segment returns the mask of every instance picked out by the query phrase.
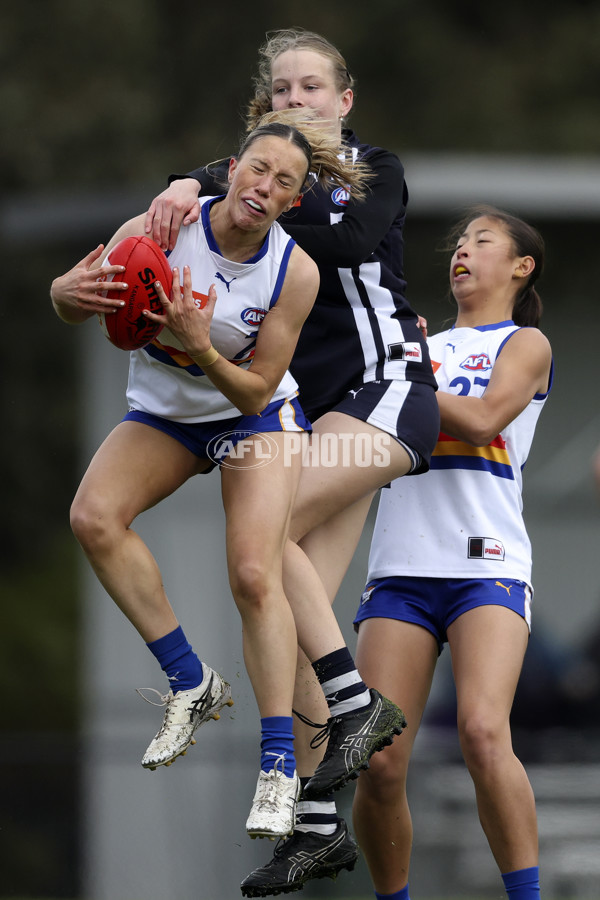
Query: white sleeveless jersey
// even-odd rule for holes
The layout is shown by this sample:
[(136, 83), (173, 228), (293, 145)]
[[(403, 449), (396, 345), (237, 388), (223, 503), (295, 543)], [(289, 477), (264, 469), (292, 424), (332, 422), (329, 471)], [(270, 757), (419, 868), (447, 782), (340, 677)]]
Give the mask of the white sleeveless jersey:
[[(475, 447), (441, 433), (432, 457), (430, 471), (416, 477), (403, 477), (394, 481), (390, 488), (382, 490), (370, 552), (368, 580), (388, 576), (419, 576), (449, 578), (509, 578), (523, 581), (531, 587), (531, 547), (522, 516), (522, 470), (529, 453), (537, 420), (547, 397), (548, 393), (536, 395), (516, 419), (486, 447)], [(453, 328), (428, 339), (431, 360), (440, 390), (451, 393), (479, 397), (484, 393), (495, 362), (505, 343), (518, 328), (512, 321), (476, 328)]]
[[(214, 282), (218, 295), (210, 330), (212, 344), (225, 358), (247, 369), (253, 358), (258, 330), (265, 316), (277, 301), (283, 285), (290, 255), (295, 243), (277, 223), (273, 224), (260, 250), (252, 259), (242, 263), (227, 260), (220, 253), (210, 227), (209, 210), (213, 198), (201, 198), (202, 207), (199, 221), (181, 229), (175, 247), (169, 256), (169, 264), (183, 272), (184, 265), (190, 266), (194, 299), (202, 305), (206, 302), (209, 286)], [(142, 349), (131, 352), (127, 398), (130, 407), (179, 422), (192, 423), (220, 420), (241, 415), (240, 411), (217, 389), (203, 371), (186, 353), (182, 345), (166, 327), (152, 343)], [(297, 392), (297, 383), (287, 371), (270, 402), (293, 397)]]

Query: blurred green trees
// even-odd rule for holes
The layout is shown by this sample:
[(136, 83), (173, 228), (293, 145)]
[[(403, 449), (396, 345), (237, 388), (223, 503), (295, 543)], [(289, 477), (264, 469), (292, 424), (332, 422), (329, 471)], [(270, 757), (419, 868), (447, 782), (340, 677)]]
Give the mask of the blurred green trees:
[(597, 114), (597, 86), (600, 81), (600, 7), (591, 0), (558, 0), (550, 6), (540, 0), (494, 4), (440, 0), (377, 0), (366, 7), (362, 2), (287, 2), (284, 10), (275, 0), (257, 0), (249, 10), (178, 0), (168, 5), (154, 0), (124, 0), (120, 3), (72, 0), (23, 0), (17, 5), (4, 5), (0, 21), (2, 138), (0, 164), (3, 193), (97, 185), (162, 184), (166, 171), (227, 153), (236, 142), (256, 60), (256, 50), (267, 30), (295, 24), (321, 31), (340, 47), (358, 81), (355, 121), (360, 130), (399, 150), (450, 150), (596, 154), (600, 148), (600, 125)]
[[(50, 561), (56, 552), (60, 559), (80, 558), (68, 528), (68, 507), (83, 467), (79, 437), (80, 390), (78, 334), (55, 319), (47, 293), (52, 277), (70, 266), (124, 218), (142, 208), (115, 211), (115, 222), (105, 222), (106, 233), (61, 230), (60, 210), (77, 200), (86, 209), (112, 191), (115, 197), (137, 190), (143, 206), (166, 184), (166, 175), (229, 153), (237, 144), (256, 60), (256, 50), (268, 30), (297, 24), (323, 33), (341, 48), (357, 81), (357, 104), (351, 120), (359, 133), (398, 152), (451, 151), (591, 155), (600, 152), (600, 118), (597, 114), (597, 86), (600, 82), (600, 7), (590, 0), (522, 3), (509, 0), (502, 5), (440, 0), (376, 0), (372, 4), (289, 0), (284, 13), (276, 0), (258, 0), (245, 11), (176, 0), (167, 5), (154, 0), (85, 0), (23, 0), (0, 11), (0, 108), (2, 115), (0, 228), (5, 259), (0, 314), (4, 342), (0, 391), (4, 436), (0, 452), (4, 516), (0, 517), (0, 584), (7, 623), (21, 618), (47, 636), (49, 647), (64, 637), (64, 655), (75, 659), (76, 613), (75, 578), (65, 563), (58, 573)], [(53, 602), (31, 601), (32, 594), (53, 595)], [(0, 654), (0, 670), (9, 666), (10, 653)], [(47, 573), (34, 588), (33, 571)]]
[[(166, 183), (166, 175), (230, 153), (237, 145), (259, 46), (268, 30), (295, 25), (322, 32), (340, 47), (357, 82), (357, 105), (350, 121), (364, 138), (403, 153), (438, 151), (594, 155), (600, 151), (597, 92), (600, 81), (600, 8), (594, 0), (531, 0), (493, 4), (439, 0), (301, 0), (259, 0), (247, 5), (149, 0), (24, 0), (0, 7), (0, 154), (2, 285), (0, 291), (2, 440), (0, 444), (2, 511), (0, 518), (0, 590), (3, 617), (0, 642), (0, 679), (7, 687), (0, 743), (6, 783), (4, 849), (0, 869), (12, 896), (19, 890), (74, 897), (77, 885), (77, 740), (79, 672), (77, 564), (83, 561), (67, 524), (70, 501), (84, 467), (79, 422), (84, 403), (78, 335), (55, 318), (48, 297), (49, 282), (111, 233), (121, 219), (139, 212)], [(93, 204), (136, 191), (142, 208), (115, 210), (114, 222), (104, 214), (101, 234), (90, 227), (73, 230), (72, 202), (94, 215)], [(409, 210), (406, 266), (411, 279), (413, 234)], [(25, 872), (38, 874), (26, 884)]]

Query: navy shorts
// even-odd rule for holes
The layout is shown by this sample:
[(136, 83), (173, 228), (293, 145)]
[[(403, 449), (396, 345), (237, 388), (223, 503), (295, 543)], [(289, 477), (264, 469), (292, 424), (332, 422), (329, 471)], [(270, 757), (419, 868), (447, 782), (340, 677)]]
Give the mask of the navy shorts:
[(136, 421), (157, 429), (170, 436), (182, 444), (192, 453), (200, 458), (211, 460), (213, 464), (206, 472), (223, 463), (226, 458), (239, 443), (253, 436), (277, 432), (311, 432), (312, 428), (311, 424), (304, 414), (297, 397), (272, 402), (259, 415), (241, 416), (208, 422), (190, 423), (182, 423), (131, 408), (124, 417), (122, 421)]
[(512, 610), (523, 618), (531, 630), (531, 612), (532, 590), (525, 582), (509, 579), (450, 579), (421, 577), (395, 576), (375, 579), (368, 583), (362, 595), (354, 623), (356, 631), (361, 621), (370, 618), (389, 618), (421, 625), (430, 631), (437, 640), (440, 653), (447, 640), (447, 629), (457, 617), (468, 610), (487, 605), (503, 606)]
[(417, 382), (394, 380), (366, 382), (350, 392), (330, 411), (340, 412), (361, 420), (391, 435), (403, 445), (415, 463), (409, 474), (419, 474), (429, 470), (431, 455), (438, 439), (440, 428), (439, 408), (433, 387)]

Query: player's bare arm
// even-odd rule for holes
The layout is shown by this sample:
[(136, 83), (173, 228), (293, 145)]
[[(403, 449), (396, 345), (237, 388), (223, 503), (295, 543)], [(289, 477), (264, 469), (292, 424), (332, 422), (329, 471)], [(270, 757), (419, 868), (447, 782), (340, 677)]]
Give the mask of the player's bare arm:
[(254, 358), (249, 371), (262, 378), (269, 390), (274, 391), (290, 364), (303, 325), (315, 301), (320, 282), (318, 268), (312, 259), (301, 248), (295, 246), (291, 255), (282, 292), (276, 304), (265, 318), (258, 334)]
[[(157, 288), (167, 317), (166, 325), (181, 342), (189, 356), (196, 361), (219, 390), (245, 415), (261, 412), (268, 404), (288, 368), (303, 324), (314, 302), (318, 288), (319, 278), (316, 264), (299, 248), (295, 247), (291, 254), (285, 281), (279, 300), (263, 321), (258, 333), (253, 361), (247, 370), (232, 363), (219, 354), (211, 353), (210, 323), (218, 296), (213, 284), (209, 289), (208, 302), (201, 310), (194, 303), (189, 268), (183, 267), (183, 292), (180, 288), (180, 275), (174, 271), (172, 291), (169, 299), (162, 288)], [(145, 312), (150, 321), (162, 321), (154, 314)]]
[(537, 328), (525, 328), (514, 333), (503, 348), (495, 364), (489, 384), (481, 397), (466, 397), (438, 391), (437, 395), (441, 416), (442, 431), (476, 446), (485, 446), (522, 412), (536, 393), (544, 393), (548, 391), (552, 356), (549, 341)]

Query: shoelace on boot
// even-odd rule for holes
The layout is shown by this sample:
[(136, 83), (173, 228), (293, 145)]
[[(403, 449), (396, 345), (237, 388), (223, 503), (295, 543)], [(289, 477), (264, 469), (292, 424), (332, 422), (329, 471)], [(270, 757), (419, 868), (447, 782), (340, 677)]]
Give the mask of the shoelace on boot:
[(297, 716), (299, 720), (306, 725), (315, 729), (322, 729), (310, 740), (310, 746), (313, 750), (320, 746), (328, 739), (334, 725), (338, 721), (339, 717), (332, 717), (328, 719), (327, 723), (315, 723), (303, 714), (293, 709), (293, 714)]

